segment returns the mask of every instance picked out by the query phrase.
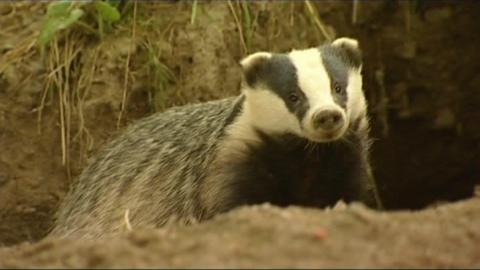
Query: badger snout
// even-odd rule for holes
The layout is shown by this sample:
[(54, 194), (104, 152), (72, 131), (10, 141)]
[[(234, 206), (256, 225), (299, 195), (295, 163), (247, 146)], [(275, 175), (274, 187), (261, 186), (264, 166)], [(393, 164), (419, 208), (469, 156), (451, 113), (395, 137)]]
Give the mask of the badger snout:
[(313, 127), (317, 130), (321, 129), (325, 132), (333, 132), (338, 130), (343, 126), (345, 121), (343, 115), (339, 110), (331, 109), (324, 109), (315, 113), (312, 118), (313, 123)]

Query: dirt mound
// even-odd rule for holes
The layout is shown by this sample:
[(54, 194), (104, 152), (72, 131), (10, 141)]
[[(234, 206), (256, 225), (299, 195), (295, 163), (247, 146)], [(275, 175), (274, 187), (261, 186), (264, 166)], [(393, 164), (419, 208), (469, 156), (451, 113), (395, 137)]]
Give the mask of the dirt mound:
[(79, 268), (106, 267), (134, 267), (138, 268), (157, 267), (316, 267), (480, 267), (480, 197), (469, 200), (417, 212), (404, 211), (387, 213), (375, 212), (357, 204), (345, 205), (326, 211), (292, 207), (284, 209), (268, 205), (240, 208), (201, 224), (186, 226), (168, 226), (162, 229), (145, 231), (139, 230), (117, 237), (92, 241), (77, 241), (73, 239), (47, 239), (35, 244), (23, 244), (9, 250), (0, 250), (0, 267), (50, 267), (54, 268), (75, 267)]

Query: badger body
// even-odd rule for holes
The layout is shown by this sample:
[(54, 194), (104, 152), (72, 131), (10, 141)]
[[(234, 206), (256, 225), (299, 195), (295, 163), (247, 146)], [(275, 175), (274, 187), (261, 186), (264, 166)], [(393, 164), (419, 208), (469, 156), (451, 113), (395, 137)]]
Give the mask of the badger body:
[(203, 103), (172, 108), (145, 118), (128, 127), (124, 133), (103, 148), (71, 187), (56, 216), (56, 222), (51, 235), (62, 236), (97, 237), (122, 231), (127, 221), (133, 227), (160, 227), (173, 218), (187, 223), (193, 220), (202, 221), (239, 206), (267, 202), (281, 206), (295, 205), (318, 207), (331, 206), (339, 200), (363, 202), (372, 207), (379, 205), (369, 176), (368, 150), (370, 145), (365, 99), (362, 91), (360, 51), (356, 40), (342, 38), (320, 47), (280, 54), (261, 52), (246, 57), (241, 63), (243, 70), (242, 91), (239, 96)]

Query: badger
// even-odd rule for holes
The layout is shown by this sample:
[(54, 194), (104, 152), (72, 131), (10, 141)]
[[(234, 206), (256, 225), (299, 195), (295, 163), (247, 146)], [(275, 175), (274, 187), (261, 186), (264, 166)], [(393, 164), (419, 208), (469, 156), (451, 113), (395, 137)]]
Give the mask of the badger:
[(208, 220), (216, 215), (244, 205), (268, 203), (282, 207), (292, 205), (323, 208), (332, 206), (340, 200), (348, 202), (359, 201), (371, 207), (379, 207), (380, 203), (370, 171), (369, 156), (370, 139), (367, 106), (362, 87), (362, 57), (357, 40), (343, 37), (317, 47), (283, 53), (257, 52), (245, 57), (240, 63), (242, 69), (241, 92), (238, 96), (202, 103), (171, 108), (144, 118), (129, 126), (121, 135), (101, 149), (72, 186), (60, 206), (51, 236), (99, 237), (124, 231), (126, 212), (129, 225), (134, 228), (153, 228), (163, 226), (172, 218), (184, 223)]

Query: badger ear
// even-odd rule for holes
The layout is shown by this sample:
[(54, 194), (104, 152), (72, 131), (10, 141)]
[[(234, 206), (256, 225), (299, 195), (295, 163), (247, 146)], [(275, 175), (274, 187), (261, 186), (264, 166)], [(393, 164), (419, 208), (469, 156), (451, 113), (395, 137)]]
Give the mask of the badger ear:
[(342, 37), (335, 40), (331, 43), (332, 46), (341, 50), (344, 60), (345, 60), (350, 64), (356, 68), (361, 68), (362, 62), (362, 54), (357, 40), (355, 39), (350, 38), (346, 37)]
[(357, 40), (350, 38), (346, 37), (342, 37), (337, 39), (332, 42), (332, 46), (343, 47), (355, 49), (359, 49), (358, 42)]
[(241, 60), (240, 64), (241, 64), (243, 71), (244, 79), (247, 84), (252, 87), (256, 84), (264, 71), (268, 62), (272, 55), (271, 53), (265, 52), (258, 52), (250, 55)]

